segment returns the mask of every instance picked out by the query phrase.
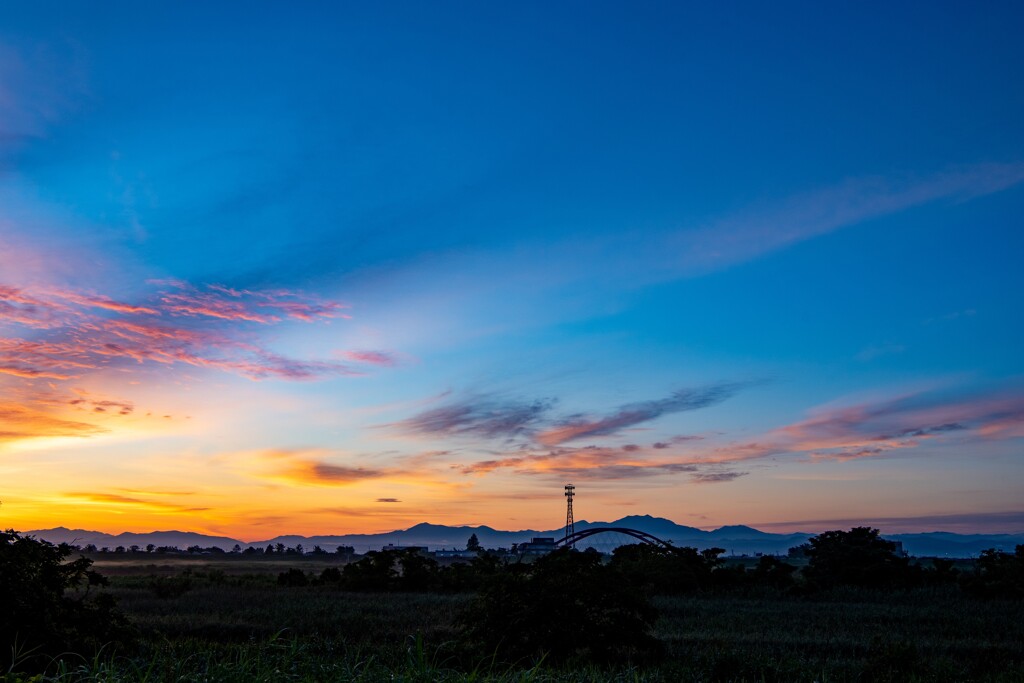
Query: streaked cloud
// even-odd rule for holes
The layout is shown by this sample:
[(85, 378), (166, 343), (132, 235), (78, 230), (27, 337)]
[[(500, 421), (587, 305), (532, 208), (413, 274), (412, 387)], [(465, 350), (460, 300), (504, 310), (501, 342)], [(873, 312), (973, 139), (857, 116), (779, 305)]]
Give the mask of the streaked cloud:
[(344, 358), (352, 362), (388, 367), (392, 367), (397, 365), (397, 360), (393, 354), (379, 351), (345, 351), (341, 353)]
[(553, 407), (554, 400), (541, 399), (529, 402), (502, 400), (494, 397), (471, 397), (460, 401), (424, 411), (410, 418), (388, 425), (408, 434), (446, 436), (465, 436), (489, 438), (508, 438), (527, 434), (537, 427)]
[[(125, 303), (93, 292), (83, 293), (53, 287), (30, 289), (0, 285), (0, 325), (7, 323), (7, 336), (0, 336), (0, 373), (27, 379), (68, 380), (121, 361), (167, 365), (183, 364), (238, 374), (254, 379), (310, 380), (325, 377), (361, 374), (350, 365), (333, 359), (313, 360), (291, 358), (264, 347), (253, 334), (236, 326), (247, 323), (274, 324), (288, 318), (309, 323), (343, 316), (344, 305), (283, 290), (262, 291), (238, 290), (212, 285), (200, 290), (180, 281), (156, 281), (156, 285), (173, 288), (173, 292), (156, 292), (146, 304)], [(207, 323), (186, 325), (173, 321), (177, 317), (206, 317)], [(45, 339), (17, 332), (19, 327), (46, 331)], [(360, 357), (360, 362), (381, 365), (384, 355)]]
[(727, 471), (719, 471), (715, 472), (699, 472), (695, 473), (690, 476), (690, 481), (697, 484), (708, 484), (730, 482), (740, 477), (747, 475), (747, 472)]
[(526, 450), (506, 453), (500, 458), (477, 461), (454, 467), (463, 474), (485, 474), (501, 470), (508, 470), (520, 474), (549, 476), (557, 478), (569, 477), (578, 480), (618, 480), (655, 477), (676, 474), (698, 472), (700, 465), (682, 459), (657, 456), (648, 450), (635, 447), (563, 447), (544, 450)]
[(551, 446), (585, 438), (614, 435), (626, 429), (658, 418), (667, 414), (697, 410), (715, 405), (726, 400), (748, 385), (743, 383), (724, 383), (700, 388), (679, 390), (667, 398), (625, 405), (610, 415), (595, 418), (581, 417), (573, 417), (538, 434), (536, 440), (542, 444)]
[(256, 291), (245, 289), (235, 289), (219, 285), (209, 285), (204, 288), (199, 288), (178, 280), (164, 280), (153, 283), (171, 286), (172, 290), (163, 292), (160, 297), (163, 308), (171, 314), (214, 318), (267, 324), (280, 322), (284, 316), (307, 322), (338, 317), (349, 317), (341, 312), (349, 306), (338, 302), (325, 301), (287, 290)]
[(203, 507), (185, 506), (159, 501), (148, 500), (138, 497), (115, 494), (82, 492), (68, 492), (61, 495), (63, 498), (76, 500), (80, 502), (121, 507), (138, 508), (154, 511), (185, 513), (206, 511), (211, 508)]
[(746, 210), (704, 228), (676, 232), (659, 247), (667, 254), (677, 254), (674, 271), (680, 275), (700, 274), (750, 260), (800, 242), (874, 219), (938, 201), (964, 201), (1002, 191), (1024, 182), (1024, 162), (984, 163), (951, 168), (931, 175), (883, 176), (852, 178), (833, 186), (791, 197), (777, 205)]
[(403, 474), (392, 468), (367, 467), (354, 464), (342, 464), (338, 462), (338, 457), (329, 451), (320, 449), (300, 449), (278, 448), (249, 453), (236, 454), (238, 461), (245, 470), (260, 478), (285, 481), (297, 484), (327, 486), (341, 486)]
[(978, 442), (1024, 436), (1024, 390), (1012, 387), (1007, 389), (919, 392), (876, 401), (826, 407), (813, 411), (810, 417), (772, 430), (750, 441), (696, 449), (694, 453), (698, 462), (739, 462), (790, 455), (805, 455), (814, 460), (849, 460), (880, 456), (907, 449), (913, 449), (949, 438)]
[[(575, 447), (561, 443), (547, 447), (542, 440), (548, 432), (541, 432), (536, 440), (502, 452), (497, 456), (451, 465), (455, 470), (467, 475), (484, 475), (502, 471), (534, 476), (541, 475), (596, 480), (616, 480), (688, 473), (690, 482), (698, 484), (731, 482), (750, 473), (730, 467), (769, 458), (802, 457), (812, 461), (844, 461), (882, 456), (955, 438), (968, 442), (1024, 436), (1024, 393), (1009, 389), (986, 392), (946, 393), (925, 392), (846, 406), (832, 406), (814, 411), (809, 418), (770, 430), (750, 441), (728, 442), (687, 435), (645, 446), (635, 444)], [(614, 415), (627, 425), (637, 418), (660, 414), (663, 402), (639, 404), (648, 410), (623, 408)], [(712, 403), (730, 392), (696, 392), (679, 401), (684, 406), (699, 406)]]
[(45, 437), (85, 437), (108, 431), (105, 427), (82, 420), (72, 420), (18, 403), (0, 400), (0, 443)]

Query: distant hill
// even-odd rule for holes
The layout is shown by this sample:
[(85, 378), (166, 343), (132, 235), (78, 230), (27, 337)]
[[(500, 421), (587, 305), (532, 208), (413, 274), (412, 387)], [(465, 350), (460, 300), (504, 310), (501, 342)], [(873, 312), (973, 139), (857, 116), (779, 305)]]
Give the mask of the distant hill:
[(79, 529), (68, 529), (62, 526), (52, 529), (27, 532), (27, 534), (55, 543), (65, 542), (76, 545), (84, 546), (92, 544), (99, 548), (106, 547), (113, 549), (119, 546), (129, 547), (135, 544), (144, 548), (147, 544), (185, 548), (195, 545), (204, 547), (215, 546), (229, 550), (237, 543), (244, 548), (246, 544), (240, 541), (225, 537), (207, 535), (193, 532), (175, 531), (158, 531), (143, 533), (135, 533), (127, 532), (115, 535)]
[[(561, 538), (564, 534), (562, 528), (546, 531), (528, 530), (510, 531), (494, 529), (488, 526), (452, 526), (421, 523), (407, 529), (377, 534), (350, 534), (310, 536), (286, 535), (247, 543), (237, 539), (179, 531), (158, 531), (147, 533), (125, 533), (114, 535), (79, 529), (59, 528), (31, 531), (26, 534), (57, 543), (66, 542), (83, 546), (93, 544), (100, 548), (137, 545), (175, 546), (183, 549), (196, 545), (231, 550), (235, 545), (260, 547), (280, 543), (290, 547), (300, 544), (307, 550), (317, 546), (332, 552), (339, 546), (352, 546), (361, 553), (391, 544), (399, 546), (425, 546), (431, 549), (464, 548), (470, 536), (476, 534), (482, 546), (488, 548), (510, 548), (513, 544), (526, 542), (535, 537)], [(700, 548), (721, 547), (731, 554), (784, 554), (789, 548), (805, 543), (812, 533), (774, 534), (742, 525), (725, 526), (709, 531), (677, 524), (671, 520), (645, 515), (633, 515), (609, 522), (576, 522), (576, 530), (600, 527), (624, 527), (642, 531), (679, 546), (688, 546)], [(922, 556), (971, 557), (988, 548), (1011, 550), (1018, 544), (1024, 544), (1024, 534), (958, 534), (945, 532), (890, 534), (885, 537), (900, 542), (911, 555)], [(605, 550), (610, 544), (631, 542), (629, 538), (601, 534), (579, 545), (584, 548), (590, 541)]]

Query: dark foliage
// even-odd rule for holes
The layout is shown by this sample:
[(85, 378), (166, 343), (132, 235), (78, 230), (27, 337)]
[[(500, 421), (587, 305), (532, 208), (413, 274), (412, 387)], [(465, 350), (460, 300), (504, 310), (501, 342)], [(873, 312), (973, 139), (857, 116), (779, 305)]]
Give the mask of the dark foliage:
[(192, 589), (193, 585), (191, 573), (184, 573), (183, 575), (177, 576), (161, 576), (153, 577), (150, 582), (150, 588), (155, 596), (161, 599), (170, 599), (179, 597)]
[(493, 656), (508, 662), (547, 660), (557, 662), (578, 658), (589, 661), (608, 662), (648, 658), (659, 651), (660, 646), (650, 633), (657, 612), (617, 569), (603, 565), (599, 553), (562, 549), (540, 559), (531, 565), (515, 565), (493, 577), (461, 617), (466, 643), (480, 656)]
[(755, 584), (768, 586), (778, 589), (784, 589), (792, 587), (795, 583), (794, 576), (796, 567), (771, 556), (765, 555), (760, 558), (752, 573), (752, 577)]
[(371, 551), (358, 561), (345, 565), (342, 571), (343, 580), (345, 587), (352, 590), (381, 592), (394, 590), (397, 582), (398, 573), (396, 569), (396, 551)]
[(56, 546), (9, 530), (0, 534), (0, 661), (2, 668), (10, 667), (15, 658), (21, 662), (38, 661), (66, 652), (89, 654), (108, 644), (123, 643), (129, 639), (130, 632), (126, 619), (118, 612), (110, 595), (91, 593), (90, 588), (107, 584), (106, 579), (90, 568), (93, 561), (83, 557), (67, 562), (73, 550), (66, 544)]
[(944, 558), (933, 558), (931, 561), (932, 567), (922, 570), (922, 578), (925, 583), (935, 585), (952, 584), (956, 582), (960, 576), (960, 572), (955, 566), (955, 561)]
[(321, 584), (330, 585), (336, 585), (341, 583), (342, 579), (342, 574), (340, 569), (336, 567), (327, 567), (322, 570), (318, 580)]
[(828, 531), (810, 539), (805, 550), (809, 562), (802, 572), (810, 587), (825, 588), (835, 586), (852, 586), (876, 589), (883, 589), (910, 586), (917, 577), (915, 569), (910, 566), (908, 558), (898, 552), (896, 543), (880, 538), (879, 530), (866, 527), (857, 527), (847, 531)]
[(1001, 598), (1024, 599), (1024, 545), (1017, 545), (1013, 554), (991, 549), (984, 551), (977, 561), (973, 574), (963, 577), (963, 587), (970, 594), (987, 598)]
[(277, 583), (279, 586), (294, 587), (300, 587), (308, 585), (310, 581), (309, 577), (301, 570), (296, 568), (291, 568), (286, 571), (279, 574), (277, 578)]
[(642, 544), (635, 544), (616, 547), (610, 565), (618, 571), (633, 585), (640, 587), (649, 594), (675, 594), (688, 593), (712, 587), (714, 581), (713, 572), (721, 563), (719, 556), (724, 553), (724, 549), (716, 548), (699, 551), (694, 548), (668, 548)]

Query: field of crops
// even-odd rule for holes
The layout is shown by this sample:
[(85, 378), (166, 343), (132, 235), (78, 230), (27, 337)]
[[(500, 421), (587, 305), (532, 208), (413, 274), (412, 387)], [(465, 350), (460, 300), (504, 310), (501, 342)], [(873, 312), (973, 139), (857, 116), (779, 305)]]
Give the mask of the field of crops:
[[(113, 581), (108, 589), (139, 631), (139, 645), (131, 652), (108, 651), (90, 660), (71, 657), (51, 669), (60, 681), (236, 681), (519, 680), (656, 681), (944, 681), (965, 680), (1024, 681), (1024, 603), (1018, 600), (993, 601), (968, 597), (950, 586), (903, 592), (840, 590), (804, 597), (763, 591), (654, 598), (659, 615), (654, 631), (664, 648), (658, 657), (606, 667), (584, 662), (523, 661), (513, 664), (468, 658), (460, 643), (457, 614), (472, 607), (472, 594), (346, 592), (329, 586), (279, 587), (275, 577), (288, 563), (167, 559), (159, 562), (125, 561), (97, 565)], [(322, 569), (308, 559), (290, 563), (312, 573)]]

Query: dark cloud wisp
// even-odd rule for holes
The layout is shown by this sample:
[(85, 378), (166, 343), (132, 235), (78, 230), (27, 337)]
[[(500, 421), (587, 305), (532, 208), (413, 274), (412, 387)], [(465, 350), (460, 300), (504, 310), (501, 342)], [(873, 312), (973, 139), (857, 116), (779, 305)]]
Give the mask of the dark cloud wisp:
[(489, 398), (472, 398), (425, 411), (412, 417), (393, 424), (403, 431), (411, 434), (444, 436), (464, 435), (488, 438), (509, 438), (532, 432), (542, 421), (554, 404), (553, 400), (542, 399), (531, 402), (503, 401)]

